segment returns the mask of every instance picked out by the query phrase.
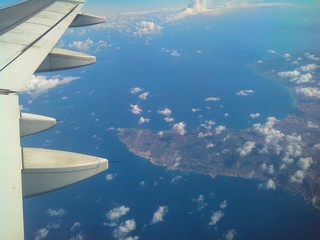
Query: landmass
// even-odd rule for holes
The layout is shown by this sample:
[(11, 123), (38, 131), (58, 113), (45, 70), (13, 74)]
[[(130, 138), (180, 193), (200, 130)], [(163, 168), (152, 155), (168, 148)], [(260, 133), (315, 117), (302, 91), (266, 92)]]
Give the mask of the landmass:
[(300, 194), (317, 208), (320, 208), (320, 109), (319, 68), (316, 63), (320, 61), (315, 55), (307, 53), (299, 57), (293, 57), (288, 54), (280, 57), (273, 51), (268, 58), (256, 64), (250, 66), (256, 73), (278, 82), (290, 90), (294, 98), (294, 111), (283, 119), (279, 120), (271, 116), (261, 123), (253, 124), (250, 128), (239, 130), (226, 129), (222, 126), (216, 126), (214, 122), (207, 122), (200, 128), (180, 133), (173, 130), (169, 131), (155, 131), (148, 129), (119, 129), (118, 135), (120, 140), (127, 146), (128, 150), (137, 155), (147, 159), (154, 164), (164, 166), (171, 170), (186, 171), (209, 175), (215, 177), (220, 175), (261, 180), (260, 188), (273, 189), (279, 187)]

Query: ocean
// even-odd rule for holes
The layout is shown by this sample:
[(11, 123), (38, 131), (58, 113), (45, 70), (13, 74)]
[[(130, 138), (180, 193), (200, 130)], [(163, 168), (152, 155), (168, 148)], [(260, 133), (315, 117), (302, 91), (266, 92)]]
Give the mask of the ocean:
[[(49, 231), (44, 239), (75, 239), (78, 235), (86, 239), (112, 239), (117, 227), (111, 226), (106, 215), (110, 210), (124, 205), (131, 210), (117, 222), (117, 226), (129, 219), (134, 219), (136, 227), (123, 237), (138, 236), (143, 239), (227, 239), (228, 232), (233, 234), (235, 239), (319, 239), (320, 212), (305, 202), (301, 196), (279, 189), (268, 191), (257, 188), (260, 181), (226, 177), (213, 178), (188, 172), (169, 171), (163, 167), (156, 166), (130, 153), (118, 139), (115, 131), (109, 128), (149, 128), (155, 130), (170, 130), (173, 123), (167, 123), (157, 111), (168, 107), (172, 111), (171, 116), (177, 122), (186, 122), (186, 131), (191, 131), (207, 120), (212, 120), (228, 129), (241, 129), (251, 127), (253, 123), (263, 123), (269, 115), (281, 119), (294, 110), (292, 94), (285, 87), (256, 73), (250, 66), (267, 57), (269, 48), (281, 53), (301, 54), (308, 49), (315, 49), (318, 42), (312, 38), (314, 32), (305, 30), (303, 18), (310, 15), (307, 10), (275, 8), (229, 12), (218, 16), (199, 16), (182, 20), (177, 24), (167, 24), (160, 34), (149, 39), (137, 37), (111, 29), (90, 32), (90, 37), (94, 42), (105, 40), (111, 45), (94, 54), (99, 58), (97, 64), (86, 68), (46, 75), (80, 76), (80, 79), (51, 90), (35, 98), (25, 95), (21, 95), (21, 104), (31, 112), (55, 117), (63, 121), (54, 128), (23, 140), (23, 146), (42, 147), (92, 154), (122, 163), (111, 163), (108, 171), (91, 179), (58, 191), (24, 200), (25, 226), (26, 239), (37, 239), (40, 228)], [(152, 216), (159, 206), (165, 206), (167, 210), (162, 222), (151, 224)], [(131, 94), (130, 89), (138, 87), (149, 93), (147, 101), (139, 99), (137, 94)], [(224, 215), (213, 225), (209, 224), (212, 214), (219, 211)], [(140, 115), (131, 114), (130, 107), (136, 104), (143, 110)], [(64, 213), (58, 216), (48, 215), (48, 209), (63, 209)], [(235, 94), (242, 90), (253, 90), (254, 94), (242, 97)], [(138, 124), (140, 116), (150, 119), (150, 123)], [(69, 34), (63, 38), (65, 43), (71, 42), (75, 36)], [(257, 119), (248, 118), (251, 113), (260, 113), (261, 117)], [(220, 98), (218, 102), (204, 101), (210, 97)], [(112, 181), (107, 181), (106, 174), (112, 174)], [(74, 223), (80, 223), (79, 227), (73, 229)], [(89, 36), (79, 36), (84, 40)], [(199, 109), (193, 113), (192, 108)], [(226, 206), (220, 206), (224, 201)]]

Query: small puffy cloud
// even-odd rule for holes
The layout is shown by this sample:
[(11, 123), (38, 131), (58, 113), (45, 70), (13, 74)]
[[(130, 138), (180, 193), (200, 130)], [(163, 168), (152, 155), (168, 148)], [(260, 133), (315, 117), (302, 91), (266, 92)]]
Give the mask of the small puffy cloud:
[(300, 69), (302, 71), (307, 72), (311, 72), (315, 70), (318, 66), (315, 64), (306, 64), (308, 65), (301, 66)]
[(253, 90), (241, 90), (235, 94), (238, 96), (248, 96), (253, 94), (254, 93), (256, 92)]
[(143, 91), (143, 89), (139, 87), (135, 87), (130, 89), (130, 93), (133, 94)]
[(240, 156), (243, 157), (251, 153), (251, 152), (255, 147), (255, 142), (251, 141), (247, 141), (242, 147), (238, 148), (238, 150), (236, 151), (238, 151)]
[(71, 228), (70, 230), (74, 232), (74, 231), (78, 230), (81, 226), (81, 223), (79, 222), (75, 222)]
[(269, 48), (268, 53), (275, 54), (278, 52), (274, 51), (276, 50), (270, 49)]
[(44, 228), (40, 229), (36, 232), (35, 240), (41, 240), (46, 238), (49, 232), (48, 229)]
[(142, 21), (136, 24), (136, 30), (133, 34), (136, 36), (142, 37), (143, 36), (148, 36), (158, 34), (161, 32), (162, 28), (161, 26), (151, 21)]
[(317, 129), (320, 127), (319, 125), (311, 121), (307, 121), (307, 126), (308, 128)]
[(264, 189), (270, 190), (274, 190), (276, 189), (276, 185), (274, 181), (271, 179), (270, 178), (267, 182), (260, 184), (259, 183), (259, 187), (263, 188)]
[(290, 182), (295, 183), (295, 182), (298, 183), (302, 183), (305, 175), (304, 171), (300, 170), (297, 170), (294, 174), (290, 176)]
[(58, 209), (48, 209), (47, 211), (47, 215), (49, 215), (51, 217), (61, 217), (65, 215), (66, 213), (66, 211), (64, 209), (60, 208)]
[(218, 97), (209, 97), (204, 100), (206, 101), (218, 101), (221, 99)]
[(300, 158), (298, 162), (299, 167), (303, 170), (305, 171), (308, 170), (313, 163), (313, 161), (311, 157), (308, 157), (304, 158)]
[(303, 95), (307, 97), (314, 98), (320, 98), (320, 89), (315, 87), (299, 87), (295, 89), (295, 92), (299, 94)]
[(139, 124), (148, 123), (150, 122), (150, 119), (148, 118), (140, 117), (138, 121)]
[(175, 124), (174, 125), (172, 128), (172, 130), (176, 131), (178, 134), (183, 135), (186, 133), (185, 126), (186, 128), (186, 124), (184, 122), (180, 122)]
[(309, 59), (315, 61), (320, 61), (320, 58), (315, 56), (314, 54), (306, 53), (305, 56)]
[(207, 203), (205, 200), (205, 196), (201, 194), (196, 198), (191, 200), (197, 204), (197, 210), (200, 211), (207, 207), (208, 204)]
[(171, 115), (172, 111), (168, 108), (165, 108), (161, 110), (158, 110), (158, 113), (163, 115), (167, 116)]
[(55, 76), (49, 79), (45, 76), (38, 76), (32, 75), (25, 85), (21, 91), (22, 93), (26, 93), (32, 95), (37, 96), (47, 92), (50, 89), (54, 88), (58, 86), (65, 85), (75, 80), (80, 79), (79, 77), (70, 77), (72, 76), (67, 77)]
[(250, 118), (255, 119), (260, 117), (262, 115), (259, 113), (252, 113), (248, 116), (250, 116)]
[(220, 209), (225, 209), (227, 206), (228, 205), (227, 200), (224, 200), (224, 201), (220, 203)]
[(178, 52), (178, 51), (174, 49), (174, 51), (173, 49), (171, 53), (170, 54), (171, 56), (178, 57), (182, 56), (182, 54)]
[(287, 59), (291, 58), (291, 55), (289, 53), (285, 53), (284, 55), (283, 53), (283, 57)]
[(222, 125), (215, 127), (215, 134), (218, 135), (222, 133), (222, 132), (226, 130), (226, 127), (224, 126), (220, 126)]
[(264, 136), (265, 136), (265, 143), (263, 149), (259, 152), (264, 153), (268, 153), (269, 149), (273, 149), (278, 155), (282, 149), (280, 143), (284, 138), (285, 135), (280, 131), (273, 128), (274, 125), (277, 121), (277, 119), (273, 117), (269, 117), (268, 116), (267, 121), (264, 125), (262, 124), (254, 124), (253, 127), (254, 130)]
[(78, 50), (85, 51), (90, 49), (90, 47), (94, 45), (94, 42), (89, 38), (84, 41), (74, 41), (68, 45), (70, 46), (68, 47), (74, 48)]
[(149, 92), (145, 92), (139, 95), (139, 99), (143, 100), (147, 100), (147, 98), (149, 94)]
[(274, 168), (273, 164), (270, 164), (269, 166), (265, 163), (264, 163), (260, 165), (261, 169), (269, 174), (273, 174), (274, 172)]
[(122, 223), (115, 229), (113, 233), (113, 237), (120, 240), (125, 239), (127, 238), (130, 233), (136, 229), (136, 224), (134, 219), (129, 219)]
[(130, 210), (130, 208), (125, 206), (119, 206), (121, 207), (114, 208), (107, 213), (106, 216), (110, 223), (109, 225), (114, 226), (115, 226), (116, 222), (118, 222), (118, 221), (121, 217), (126, 215)]
[(174, 118), (170, 117), (165, 117), (164, 119), (165, 121), (171, 123), (169, 122), (173, 122), (176, 120)]
[(279, 72), (278, 74), (280, 77), (289, 78), (295, 78), (300, 76), (302, 74), (297, 70), (292, 70), (294, 71)]
[(210, 220), (209, 225), (212, 226), (217, 224), (221, 219), (224, 215), (224, 213), (220, 210), (219, 210), (215, 212), (214, 211), (210, 218)]
[(114, 175), (112, 174), (107, 174), (106, 177), (107, 182), (108, 181), (112, 181), (114, 179)]
[(131, 109), (130, 111), (134, 114), (139, 115), (137, 114), (141, 114), (142, 110), (137, 104), (135, 105), (131, 105), (133, 104), (130, 105)]
[(232, 229), (228, 231), (223, 234), (225, 240), (233, 240), (235, 237), (237, 233), (234, 229)]
[(159, 207), (154, 213), (150, 224), (155, 224), (161, 222), (165, 221), (164, 220), (165, 215), (168, 213), (168, 207), (166, 206), (159, 206)]
[(192, 108), (191, 111), (194, 112), (198, 112), (202, 110), (198, 108), (197, 108)]
[(83, 233), (79, 233), (75, 235), (70, 238), (70, 240), (85, 240), (85, 235)]

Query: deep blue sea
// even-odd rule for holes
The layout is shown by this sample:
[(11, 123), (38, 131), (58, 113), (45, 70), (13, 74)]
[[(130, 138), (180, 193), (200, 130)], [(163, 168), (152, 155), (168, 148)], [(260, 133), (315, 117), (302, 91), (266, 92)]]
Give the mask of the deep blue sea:
[[(35, 98), (25, 94), (21, 96), (21, 104), (31, 112), (55, 117), (64, 120), (55, 127), (43, 133), (24, 139), (22, 145), (32, 147), (44, 147), (101, 156), (121, 163), (110, 163), (110, 169), (98, 176), (65, 189), (24, 200), (25, 224), (26, 239), (35, 239), (40, 228), (49, 231), (44, 239), (76, 239), (77, 234), (80, 239), (115, 239), (112, 235), (115, 228), (102, 224), (108, 222), (106, 215), (111, 209), (121, 206), (129, 207), (130, 211), (120, 219), (118, 224), (129, 219), (135, 219), (136, 228), (125, 237), (138, 236), (142, 239), (227, 239), (226, 232), (233, 229), (235, 234), (234, 239), (320, 239), (320, 211), (305, 203), (302, 197), (279, 189), (269, 191), (258, 189), (259, 181), (224, 177), (212, 178), (208, 176), (168, 170), (151, 164), (146, 160), (131, 154), (117, 138), (116, 133), (108, 128), (150, 128), (156, 130), (170, 130), (173, 124), (165, 122), (157, 111), (169, 107), (176, 122), (185, 121), (188, 132), (210, 119), (230, 129), (244, 129), (257, 122), (263, 123), (267, 117), (272, 116), (282, 119), (293, 110), (293, 97), (287, 89), (275, 82), (256, 73), (249, 65), (267, 57), (269, 48), (281, 53), (300, 54), (318, 49), (319, 31), (313, 30), (316, 10), (289, 8), (233, 11), (217, 16), (198, 16), (165, 25), (161, 33), (148, 40), (144, 37), (134, 37), (129, 33), (120, 32), (114, 29), (92, 30), (87, 35), (76, 37), (85, 41), (89, 36), (94, 42), (105, 40), (111, 45), (94, 54), (98, 57), (98, 63), (90, 67), (45, 75), (79, 76), (82, 78), (51, 90)], [(160, 206), (166, 206), (168, 210), (161, 223), (150, 224), (153, 214)], [(150, 93), (146, 101), (129, 92), (134, 87), (139, 87)], [(224, 214), (214, 227), (209, 225), (210, 216), (220, 209)], [(48, 209), (64, 209), (65, 215), (54, 217), (47, 215)], [(141, 116), (130, 113), (130, 104), (138, 104), (142, 109)], [(235, 95), (239, 90), (254, 90), (252, 95), (243, 97)], [(196, 200), (202, 194), (205, 206), (201, 210)], [(75, 36), (67, 34), (63, 40), (67, 44), (74, 40)], [(140, 116), (150, 119), (150, 123), (137, 124)], [(250, 113), (261, 113), (261, 118), (252, 119), (248, 117)], [(219, 97), (220, 101), (212, 102), (203, 101), (209, 97)], [(220, 203), (227, 200), (227, 206), (221, 210)], [(175, 57), (170, 54), (174, 49), (181, 55)], [(112, 174), (112, 181), (106, 181), (106, 174)], [(77, 221), (81, 227), (70, 230)], [(191, 108), (199, 108), (200, 112), (192, 112)], [(27, 103), (32, 98), (32, 104)]]

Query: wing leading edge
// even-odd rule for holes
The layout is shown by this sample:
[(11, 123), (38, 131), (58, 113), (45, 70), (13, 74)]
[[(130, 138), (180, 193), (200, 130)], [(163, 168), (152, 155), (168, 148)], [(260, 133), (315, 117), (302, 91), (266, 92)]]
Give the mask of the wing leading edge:
[(95, 57), (62, 49), (54, 49), (55, 45), (68, 27), (86, 26), (103, 22), (103, 18), (81, 12), (85, 1), (79, 0), (29, 0), (0, 10), (0, 110), (1, 114), (0, 129), (1, 142), (0, 147), (0, 188), (1, 196), (0, 213), (2, 217), (0, 225), (0, 239), (24, 239), (23, 216), (23, 196), (28, 196), (54, 190), (85, 179), (108, 169), (108, 160), (81, 154), (42, 149), (21, 148), (20, 137), (40, 132), (56, 124), (55, 119), (33, 114), (21, 113), (19, 105), (18, 93), (23, 87), (26, 82), (34, 72), (53, 71), (83, 66), (95, 63)]

